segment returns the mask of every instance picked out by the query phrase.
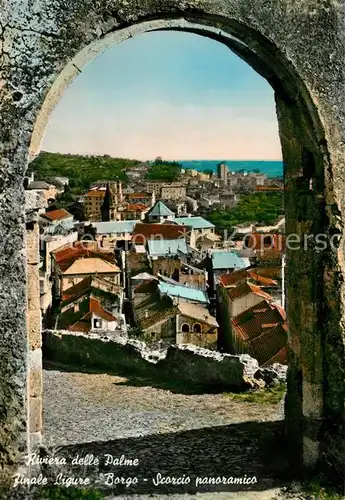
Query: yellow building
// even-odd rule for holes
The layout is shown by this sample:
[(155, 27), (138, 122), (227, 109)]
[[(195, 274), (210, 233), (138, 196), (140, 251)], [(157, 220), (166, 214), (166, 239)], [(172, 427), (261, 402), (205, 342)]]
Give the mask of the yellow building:
[(84, 211), (85, 219), (90, 221), (97, 222), (102, 220), (101, 209), (103, 204), (106, 191), (106, 185), (109, 185), (111, 196), (110, 219), (114, 221), (121, 220), (121, 215), (117, 213), (117, 208), (119, 203), (122, 203), (123, 199), (121, 182), (115, 181), (109, 181), (107, 184), (106, 181), (101, 181), (93, 185), (95, 186), (84, 195)]
[(98, 189), (93, 189), (84, 195), (84, 211), (85, 219), (90, 221), (94, 221), (96, 222), (101, 220), (101, 208), (104, 200), (105, 192), (105, 188), (96, 188)]

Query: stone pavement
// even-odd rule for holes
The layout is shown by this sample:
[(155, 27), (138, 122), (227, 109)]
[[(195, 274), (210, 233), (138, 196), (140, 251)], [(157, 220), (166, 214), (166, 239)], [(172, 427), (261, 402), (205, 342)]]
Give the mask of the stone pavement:
[[(224, 394), (194, 394), (187, 391), (175, 391), (149, 386), (145, 380), (129, 379), (112, 375), (76, 373), (53, 370), (44, 370), (44, 437), (49, 456), (65, 457), (67, 465), (43, 466), (44, 474), (53, 480), (60, 473), (64, 477), (88, 477), (93, 485), (112, 494), (112, 498), (150, 498), (145, 495), (158, 494), (157, 498), (184, 499), (191, 495), (202, 500), (211, 498), (230, 499), (236, 491), (236, 498), (266, 500), (271, 500), (284, 482), (287, 468), (281, 444), (283, 405), (258, 405), (235, 400)], [(99, 465), (71, 465), (72, 459), (77, 456), (92, 455), (99, 458)], [(137, 465), (125, 466), (120, 464), (121, 455), (128, 460), (138, 460)], [(167, 484), (167, 478), (180, 478), (181, 484)], [(244, 479), (256, 477), (254, 484), (243, 484)], [(105, 464), (110, 455), (114, 458), (114, 464)], [(228, 484), (236, 478), (241, 484)], [(211, 484), (215, 478), (219, 478), (217, 484)]]
[(132, 379), (104, 374), (91, 374), (44, 370), (44, 437), (46, 446), (57, 446), (98, 441), (103, 441), (169, 433), (229, 425), (244, 422), (269, 422), (283, 419), (283, 402), (278, 405), (250, 404), (231, 399), (222, 394), (183, 394), (150, 386), (151, 381)]

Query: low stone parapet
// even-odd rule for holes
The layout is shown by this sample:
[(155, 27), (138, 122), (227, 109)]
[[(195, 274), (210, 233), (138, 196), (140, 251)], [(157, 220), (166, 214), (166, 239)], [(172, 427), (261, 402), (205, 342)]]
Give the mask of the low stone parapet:
[(232, 355), (209, 350), (192, 345), (173, 345), (164, 350), (153, 350), (146, 344), (138, 340), (111, 336), (63, 331), (44, 331), (43, 338), (44, 359), (68, 366), (79, 367), (83, 369), (93, 368), (119, 374), (154, 377), (164, 380), (177, 380), (190, 384), (212, 388), (218, 390), (242, 391), (251, 388), (260, 387), (254, 375), (259, 369), (258, 362), (254, 359), (247, 355)]

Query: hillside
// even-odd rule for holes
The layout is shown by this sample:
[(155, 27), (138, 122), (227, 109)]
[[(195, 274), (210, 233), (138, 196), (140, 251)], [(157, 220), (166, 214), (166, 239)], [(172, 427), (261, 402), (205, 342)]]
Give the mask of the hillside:
[(90, 184), (98, 180), (106, 179), (109, 180), (120, 180), (127, 181), (126, 170), (141, 163), (140, 161), (131, 159), (113, 158), (107, 155), (101, 156), (85, 156), (55, 153), (41, 152), (39, 156), (29, 165), (29, 172), (35, 171), (35, 180), (49, 180), (49, 177), (58, 176), (68, 177), (70, 182), (70, 192), (75, 195), (81, 194), (89, 188)]
[(215, 225), (218, 231), (231, 230), (233, 226), (241, 224), (259, 223), (266, 225), (271, 225), (276, 223), (280, 216), (284, 214), (284, 198), (283, 193), (273, 193), (268, 195), (263, 193), (253, 193), (242, 196), (238, 204), (233, 209), (225, 210), (216, 210), (209, 214), (207, 218)]

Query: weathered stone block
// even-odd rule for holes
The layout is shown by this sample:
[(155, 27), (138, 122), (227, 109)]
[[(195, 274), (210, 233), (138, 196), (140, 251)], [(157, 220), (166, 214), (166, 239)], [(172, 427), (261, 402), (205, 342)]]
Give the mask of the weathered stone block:
[(26, 254), (27, 262), (29, 265), (36, 264), (40, 264), (39, 244), (40, 246), (39, 233), (39, 227), (38, 223), (31, 223), (29, 230), (27, 224), (26, 237)]
[[(28, 368), (30, 379), (30, 387), (35, 388), (33, 392), (37, 393), (40, 388), (42, 393), (43, 376), (42, 369), (42, 352), (41, 348), (37, 348), (37, 349), (29, 351)], [(30, 394), (33, 395), (35, 394)]]
[(33, 350), (40, 348), (42, 343), (41, 336), (41, 313), (40, 309), (33, 309), (27, 311), (27, 325), (28, 337), (29, 349)]
[(303, 401), (303, 416), (316, 419), (322, 417), (323, 407), (323, 389), (322, 385), (318, 384), (311, 384), (304, 378), (302, 383)]
[(28, 308), (29, 310), (40, 309), (40, 296), (39, 273), (39, 269), (38, 265), (27, 265), (27, 296)]
[[(42, 432), (40, 431), (38, 432), (31, 432), (29, 435), (29, 439), (30, 451), (31, 453), (38, 452), (39, 449), (42, 444)], [(39, 466), (31, 466), (31, 475), (36, 475), (38, 474), (40, 469)]]
[(33, 433), (42, 432), (43, 426), (43, 402), (42, 397), (29, 397), (29, 434)]
[(26, 190), (25, 193), (25, 208), (26, 214), (29, 214), (34, 212), (37, 214), (38, 211), (47, 207), (48, 205), (43, 192), (40, 190)]

